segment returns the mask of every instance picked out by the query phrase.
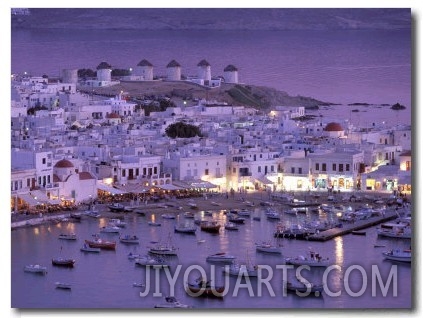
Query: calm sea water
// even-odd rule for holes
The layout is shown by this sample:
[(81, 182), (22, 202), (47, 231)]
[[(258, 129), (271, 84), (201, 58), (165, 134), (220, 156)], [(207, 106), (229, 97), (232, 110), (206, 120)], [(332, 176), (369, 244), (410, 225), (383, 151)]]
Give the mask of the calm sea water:
[(399, 102), (411, 108), (411, 31), (404, 30), (398, 31), (393, 30), (293, 31), (179, 31), (91, 30), (13, 30), (11, 39), (12, 59), (12, 72), (28, 72), (35, 75), (59, 76), (64, 68), (95, 68), (102, 61), (106, 61), (116, 68), (133, 68), (141, 60), (146, 58), (153, 64), (155, 74), (165, 75), (165, 67), (171, 59), (176, 59), (182, 66), (182, 73), (188, 75), (196, 74), (196, 65), (202, 59), (207, 59), (211, 66), (213, 75), (223, 75), (223, 69), (229, 64), (234, 64), (239, 70), (240, 81), (249, 84), (270, 86), (294, 95), (310, 96), (325, 101), (344, 104), (360, 102), (393, 104)]
[[(262, 221), (249, 219), (236, 231), (226, 231), (222, 229), (219, 235), (198, 231), (195, 236), (173, 232), (173, 224), (188, 221), (181, 213), (175, 220), (163, 219), (159, 213), (148, 212), (146, 216), (139, 216), (134, 213), (126, 216), (127, 227), (121, 233), (136, 234), (141, 238), (139, 246), (127, 245), (118, 242), (116, 251), (106, 251), (84, 254), (79, 250), (85, 239), (89, 239), (105, 224), (106, 219), (83, 219), (81, 223), (64, 223), (12, 230), (12, 307), (29, 308), (150, 308), (163, 301), (163, 297), (158, 297), (153, 294), (158, 291), (164, 296), (170, 293), (170, 285), (163, 271), (157, 277), (153, 270), (149, 275), (144, 267), (137, 266), (127, 256), (129, 252), (144, 254), (153, 243), (171, 238), (172, 243), (178, 247), (178, 257), (168, 258), (172, 265), (170, 272), (174, 275), (179, 264), (181, 268), (175, 286), (175, 295), (183, 303), (199, 308), (408, 308), (412, 305), (411, 265), (384, 260), (380, 252), (392, 248), (409, 248), (410, 240), (381, 239), (377, 237), (376, 228), (368, 228), (366, 236), (346, 235), (323, 243), (283, 239), (277, 239), (276, 244), (282, 247), (282, 255), (256, 253), (255, 243), (271, 239), (276, 223), (268, 220), (262, 215)], [(226, 252), (235, 256), (239, 262), (249, 259), (253, 264), (268, 265), (273, 269), (273, 277), (269, 280), (271, 288), (262, 285), (262, 296), (259, 296), (257, 278), (251, 278), (251, 294), (244, 279), (237, 283), (237, 277), (229, 277), (229, 293), (223, 300), (191, 297), (184, 291), (184, 273), (190, 279), (196, 278), (199, 271), (189, 271), (190, 266), (196, 265), (204, 269), (207, 277), (211, 277), (211, 264), (206, 262), (206, 257), (217, 252)], [(342, 270), (332, 270), (326, 281), (331, 292), (342, 291), (338, 297), (332, 297), (327, 294), (319, 297), (300, 297), (294, 294), (284, 294), (282, 286), (282, 270), (276, 270), (276, 265), (284, 264), (283, 257), (305, 255), (311, 249), (318, 252), (324, 257), (330, 257)], [(394, 296), (392, 283), (385, 297), (378, 286), (376, 295), (372, 295), (372, 265), (376, 265), (385, 282), (393, 265), (397, 265), (398, 293)], [(324, 282), (324, 270), (313, 267), (311, 271), (303, 270), (301, 274), (313, 283)], [(76, 259), (75, 267), (70, 269), (51, 266), (51, 259), (60, 256)], [(36, 263), (47, 266), (48, 274), (44, 276), (23, 272), (24, 265)], [(151, 283), (150, 291), (143, 298), (138, 293), (144, 289), (131, 286), (133, 282), (146, 282), (149, 278)], [(65, 241), (57, 239), (59, 234), (73, 232), (78, 236), (78, 241)], [(215, 283), (224, 283), (225, 276), (222, 272), (221, 265), (216, 264)], [(57, 281), (72, 283), (72, 291), (54, 289)], [(222, 211), (215, 211), (213, 218), (223, 223), (226, 217)], [(148, 226), (148, 221), (154, 219), (162, 223), (161, 227)], [(118, 234), (105, 234), (101, 236), (112, 240), (118, 240)], [(284, 214), (284, 222), (296, 222), (294, 217)], [(326, 214), (307, 216), (308, 219), (327, 218)], [(295, 271), (288, 269), (288, 277), (293, 277)], [(385, 245), (385, 248), (374, 248), (375, 243)], [(204, 239), (205, 243), (198, 243), (197, 239)], [(345, 276), (349, 276), (348, 283), (344, 283)], [(256, 208), (257, 215), (263, 212)], [(355, 298), (352, 293), (360, 293)], [(234, 292), (238, 285), (239, 293)]]

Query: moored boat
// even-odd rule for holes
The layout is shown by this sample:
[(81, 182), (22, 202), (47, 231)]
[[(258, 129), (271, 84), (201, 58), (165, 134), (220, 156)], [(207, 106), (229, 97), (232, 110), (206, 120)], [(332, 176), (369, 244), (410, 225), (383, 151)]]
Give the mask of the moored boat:
[(60, 282), (56, 282), (55, 284), (56, 288), (61, 289), (63, 289), (70, 290), (72, 286), (70, 285), (72, 284)]
[(39, 265), (40, 264), (33, 264), (35, 265), (30, 264), (32, 265), (27, 265), (24, 267), (24, 271), (27, 272), (43, 274), (47, 274), (47, 267)]
[(177, 256), (177, 248), (174, 246), (166, 244), (157, 244), (154, 246), (149, 248), (148, 252), (152, 254), (159, 255), (173, 256)]
[(100, 228), (100, 232), (105, 233), (119, 233), (121, 229), (120, 228), (116, 226), (108, 225), (109, 226), (104, 226)]
[(57, 258), (53, 258), (52, 261), (52, 265), (56, 266), (69, 267), (73, 267), (75, 262), (75, 260), (73, 259), (71, 259), (59, 257)]
[(263, 242), (261, 243), (256, 243), (256, 251), (258, 252), (267, 253), (280, 254), (282, 253), (281, 248), (269, 242)]
[(164, 258), (160, 257), (152, 257), (147, 255), (145, 256), (140, 257), (136, 259), (135, 260), (135, 264), (139, 266), (153, 266), (159, 268), (169, 267), (170, 265)]
[(166, 214), (162, 214), (162, 218), (165, 219), (174, 219), (177, 217), (173, 214), (165, 213)]
[(139, 244), (139, 237), (138, 237), (135, 235), (123, 235), (125, 236), (120, 236), (119, 239), (121, 243), (132, 244)]
[(148, 224), (150, 226), (161, 226), (161, 223), (155, 222), (153, 221), (149, 221)]
[(235, 223), (229, 222), (227, 223), (226, 223), (224, 227), (226, 230), (233, 231), (238, 231), (239, 229), (239, 228)]
[(77, 240), (77, 238), (76, 234), (72, 233), (68, 234), (65, 234), (61, 233), (63, 234), (59, 234), (59, 239), (68, 240)]
[(312, 267), (326, 267), (332, 265), (332, 263), (328, 257), (324, 258), (320, 254), (310, 250), (307, 257), (300, 255), (296, 257), (288, 258), (285, 259), (286, 264), (291, 265), (298, 265), (296, 266), (306, 265)]
[(165, 303), (156, 304), (154, 307), (155, 308), (191, 308), (193, 307), (185, 304), (183, 304), (174, 297), (168, 296), (169, 297), (165, 297)]
[(197, 229), (195, 225), (178, 224), (174, 226), (174, 231), (178, 233), (193, 234), (195, 234)]
[(382, 252), (382, 256), (383, 255), (385, 259), (390, 260), (404, 262), (411, 263), (412, 258), (412, 254), (411, 250), (404, 250), (396, 249), (392, 249), (392, 250), (384, 252)]
[(305, 281), (301, 281), (298, 279), (291, 281), (283, 281), (284, 289), (285, 287), (286, 291), (296, 292), (304, 294), (309, 294), (313, 296), (320, 296), (323, 290), (324, 290), (324, 286), (320, 284), (315, 284), (311, 282)]
[(225, 288), (224, 286), (216, 286), (211, 284), (211, 281), (208, 281), (202, 278), (198, 278), (193, 282), (187, 282), (186, 290), (188, 294), (188, 295), (196, 297), (199, 296), (213, 297), (217, 297), (220, 298), (224, 296)]
[(219, 262), (232, 263), (233, 261), (236, 257), (232, 255), (228, 255), (228, 254), (224, 252), (219, 252), (221, 253), (217, 253), (207, 256), (206, 261), (211, 262)]
[(109, 250), (115, 250), (116, 248), (116, 242), (108, 241), (97, 238), (93, 240), (85, 240), (85, 243), (88, 244), (89, 247), (99, 248)]
[(245, 264), (232, 264), (230, 265), (225, 265), (224, 268), (224, 272), (229, 275), (234, 276), (257, 277), (258, 275), (258, 266), (253, 266)]
[(221, 225), (216, 221), (201, 221), (200, 225), (200, 229), (203, 231), (211, 233), (219, 233), (219, 232)]
[(99, 253), (101, 250), (100, 248), (96, 247), (91, 247), (86, 244), (85, 244), (79, 249), (83, 252)]
[(115, 218), (109, 220), (109, 225), (112, 226), (122, 228), (126, 227), (127, 223), (119, 219)]

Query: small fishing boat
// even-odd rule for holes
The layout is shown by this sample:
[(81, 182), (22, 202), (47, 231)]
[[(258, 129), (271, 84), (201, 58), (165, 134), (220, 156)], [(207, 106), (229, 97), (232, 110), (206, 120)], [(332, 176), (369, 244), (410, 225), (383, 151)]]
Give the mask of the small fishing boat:
[(137, 254), (130, 252), (127, 257), (128, 257), (128, 259), (132, 260), (136, 259), (140, 257), (140, 254)]
[(306, 281), (301, 281), (297, 279), (293, 281), (284, 281), (283, 284), (285, 285), (286, 291), (302, 293), (302, 294), (306, 294), (307, 293), (311, 295), (316, 296), (321, 295), (322, 292), (324, 288), (324, 286), (320, 284), (314, 284), (310, 282)]
[(232, 263), (233, 261), (236, 257), (232, 255), (228, 255), (228, 254), (224, 252), (219, 252), (221, 253), (218, 253), (207, 256), (206, 261), (209, 262), (217, 262)]
[(177, 217), (173, 214), (162, 214), (162, 218), (165, 219), (174, 219)]
[(365, 236), (366, 234), (366, 232), (364, 231), (352, 231), (351, 233), (352, 235), (356, 235)]
[(131, 285), (134, 287), (145, 287), (145, 284), (140, 282), (135, 282)]
[(59, 239), (66, 240), (77, 240), (77, 238), (76, 234), (72, 233), (68, 234), (62, 234), (64, 233), (60, 234), (59, 235)]
[(100, 228), (100, 232), (105, 233), (119, 233), (121, 229), (120, 228), (116, 226), (108, 225), (109, 226), (104, 226)]
[(47, 274), (47, 267), (36, 264), (34, 265), (30, 264), (32, 265), (27, 265), (24, 267), (24, 271), (27, 272), (43, 274)]
[(121, 243), (130, 244), (139, 244), (139, 237), (138, 237), (135, 235), (123, 235), (125, 236), (120, 236), (119, 239)]
[(72, 286), (70, 285), (72, 284), (60, 282), (56, 282), (55, 285), (57, 289), (61, 289), (70, 290)]
[(56, 258), (52, 259), (52, 265), (56, 266), (69, 267), (73, 267), (75, 262), (75, 260), (74, 259), (70, 259), (59, 257), (60, 258)]
[(154, 307), (155, 308), (191, 308), (193, 307), (179, 302), (175, 297), (165, 297), (165, 303), (156, 304)]
[(392, 249), (392, 250), (384, 252), (382, 252), (382, 256), (383, 255), (385, 259), (390, 260), (404, 262), (411, 263), (412, 258), (412, 254), (411, 250), (404, 250), (396, 249)]
[(103, 240), (99, 238), (97, 238), (93, 240), (85, 240), (85, 243), (88, 244), (89, 247), (93, 247), (98, 248), (109, 250), (115, 250), (116, 248), (116, 242), (114, 242)]
[(203, 231), (211, 233), (219, 233), (219, 232), (221, 225), (216, 221), (201, 221), (200, 225), (200, 229)]
[(226, 230), (233, 231), (238, 231), (239, 229), (239, 228), (235, 223), (229, 222), (227, 223), (226, 223), (224, 227)]
[(98, 253), (102, 250), (100, 248), (96, 247), (91, 247), (86, 244), (85, 244), (79, 249), (83, 252)]
[(148, 256), (143, 256), (136, 259), (135, 261), (135, 265), (142, 266), (153, 266), (157, 268), (160, 268), (169, 267), (170, 265), (164, 258), (160, 257), (151, 257), (147, 255)]
[(225, 287), (223, 286), (216, 286), (211, 284), (211, 281), (208, 281), (202, 278), (198, 278), (193, 282), (188, 282), (186, 288), (188, 295), (196, 297), (199, 296), (213, 297), (217, 297), (220, 298), (224, 296)]
[(174, 231), (178, 233), (193, 234), (195, 234), (197, 229), (195, 225), (178, 224), (174, 226)]

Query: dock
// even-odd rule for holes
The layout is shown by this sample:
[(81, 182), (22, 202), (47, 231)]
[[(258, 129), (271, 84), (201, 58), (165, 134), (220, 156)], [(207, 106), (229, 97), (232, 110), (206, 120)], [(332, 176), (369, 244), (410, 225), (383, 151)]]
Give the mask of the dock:
[(398, 213), (394, 210), (388, 210), (384, 216), (379, 216), (371, 217), (367, 219), (363, 220), (359, 220), (349, 224), (343, 223), (342, 227), (333, 228), (319, 233), (308, 236), (307, 239), (311, 241), (319, 241), (323, 242), (334, 238), (338, 236), (349, 234), (353, 231), (358, 231), (378, 224), (386, 222), (393, 219), (398, 218)]

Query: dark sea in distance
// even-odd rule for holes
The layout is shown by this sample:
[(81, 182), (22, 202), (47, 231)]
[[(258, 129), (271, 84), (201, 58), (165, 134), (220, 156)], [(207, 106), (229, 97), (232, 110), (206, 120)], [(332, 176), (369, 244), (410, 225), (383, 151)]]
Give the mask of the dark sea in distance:
[[(118, 68), (132, 68), (144, 57), (154, 65), (155, 74), (165, 74), (165, 65), (174, 58), (182, 65), (184, 75), (196, 74), (196, 64), (205, 57), (212, 66), (212, 75), (223, 75), (223, 67), (233, 63), (239, 70), (240, 81), (247, 84), (270, 86), (293, 95), (309, 96), (324, 101), (344, 104), (362, 102), (376, 104), (400, 102), (408, 108), (402, 111), (382, 110), (376, 106), (358, 106), (360, 113), (350, 113), (351, 106), (332, 106), (318, 111), (321, 115), (336, 117), (341, 122), (347, 119), (358, 124), (368, 125), (376, 121), (384, 121), (388, 124), (411, 124), (411, 44), (410, 31), (179, 31), (31, 30), (12, 30), (12, 73), (27, 71), (34, 75), (58, 76), (63, 68), (95, 68), (103, 60)], [(19, 229), (11, 232), (12, 249), (12, 307), (29, 308), (151, 308), (164, 299), (152, 295), (153, 291), (146, 297), (140, 298), (138, 288), (131, 287), (133, 282), (145, 280), (145, 269), (136, 267), (126, 256), (131, 251), (146, 252), (152, 241), (158, 241), (171, 233), (180, 255), (171, 262), (183, 265), (182, 272), (190, 265), (210, 266), (205, 261), (207, 255), (221, 251), (233, 254), (240, 260), (245, 259), (247, 252), (253, 262), (274, 266), (281, 263), (281, 257), (255, 253), (254, 242), (270, 239), (275, 224), (263, 218), (261, 222), (250, 220), (237, 232), (223, 232), (217, 236), (201, 233), (206, 242), (198, 245), (194, 236), (173, 233), (173, 220), (163, 220), (163, 227), (149, 227), (146, 222), (153, 217), (150, 212), (146, 217), (128, 216), (126, 233), (141, 236), (141, 243), (137, 249), (119, 243), (116, 252), (105, 251), (98, 254), (82, 254), (79, 250), (83, 240), (91, 237), (106, 220), (88, 219), (79, 224), (44, 225), (32, 228)], [(281, 295), (280, 272), (271, 280), (276, 296), (272, 297), (263, 292), (264, 297), (257, 297), (257, 289), (252, 279), (254, 296), (250, 297), (246, 288), (240, 290), (238, 297), (227, 297), (223, 300), (193, 298), (185, 294), (182, 282), (176, 284), (175, 293), (180, 302), (200, 308), (410, 308), (412, 300), (411, 265), (395, 263), (398, 267), (398, 296), (382, 296), (379, 289), (376, 296), (372, 297), (370, 281), (362, 297), (351, 297), (345, 291), (338, 297), (311, 297), (303, 298), (290, 294), (285, 297)], [(380, 248), (372, 247), (377, 240), (387, 247), (407, 248), (411, 242), (377, 238), (376, 228), (369, 228), (366, 236), (344, 236), (322, 243), (281, 239), (284, 256), (294, 256), (305, 253), (311, 247), (333, 259), (344, 268), (350, 265), (362, 266), (370, 278), (372, 265), (377, 265), (382, 273), (387, 273), (394, 263), (383, 260)], [(61, 255), (74, 258), (76, 267), (70, 270), (51, 266), (51, 258)], [(49, 273), (45, 277), (24, 273), (23, 266), (38, 263), (48, 266)], [(335, 289), (342, 287), (343, 272), (331, 275), (328, 284)], [(77, 242), (57, 240), (58, 235), (63, 232), (75, 232), (79, 238)], [(55, 281), (71, 282), (74, 287), (71, 292), (54, 289)], [(362, 281), (357, 273), (351, 275), (350, 287), (356, 292), (362, 287)], [(160, 285), (164, 296), (169, 287), (162, 272)], [(312, 280), (321, 280), (322, 272), (313, 270), (308, 277)], [(231, 295), (237, 278), (230, 278)], [(216, 280), (223, 280), (223, 275), (217, 270)], [(222, 212), (214, 217), (224, 218)]]

